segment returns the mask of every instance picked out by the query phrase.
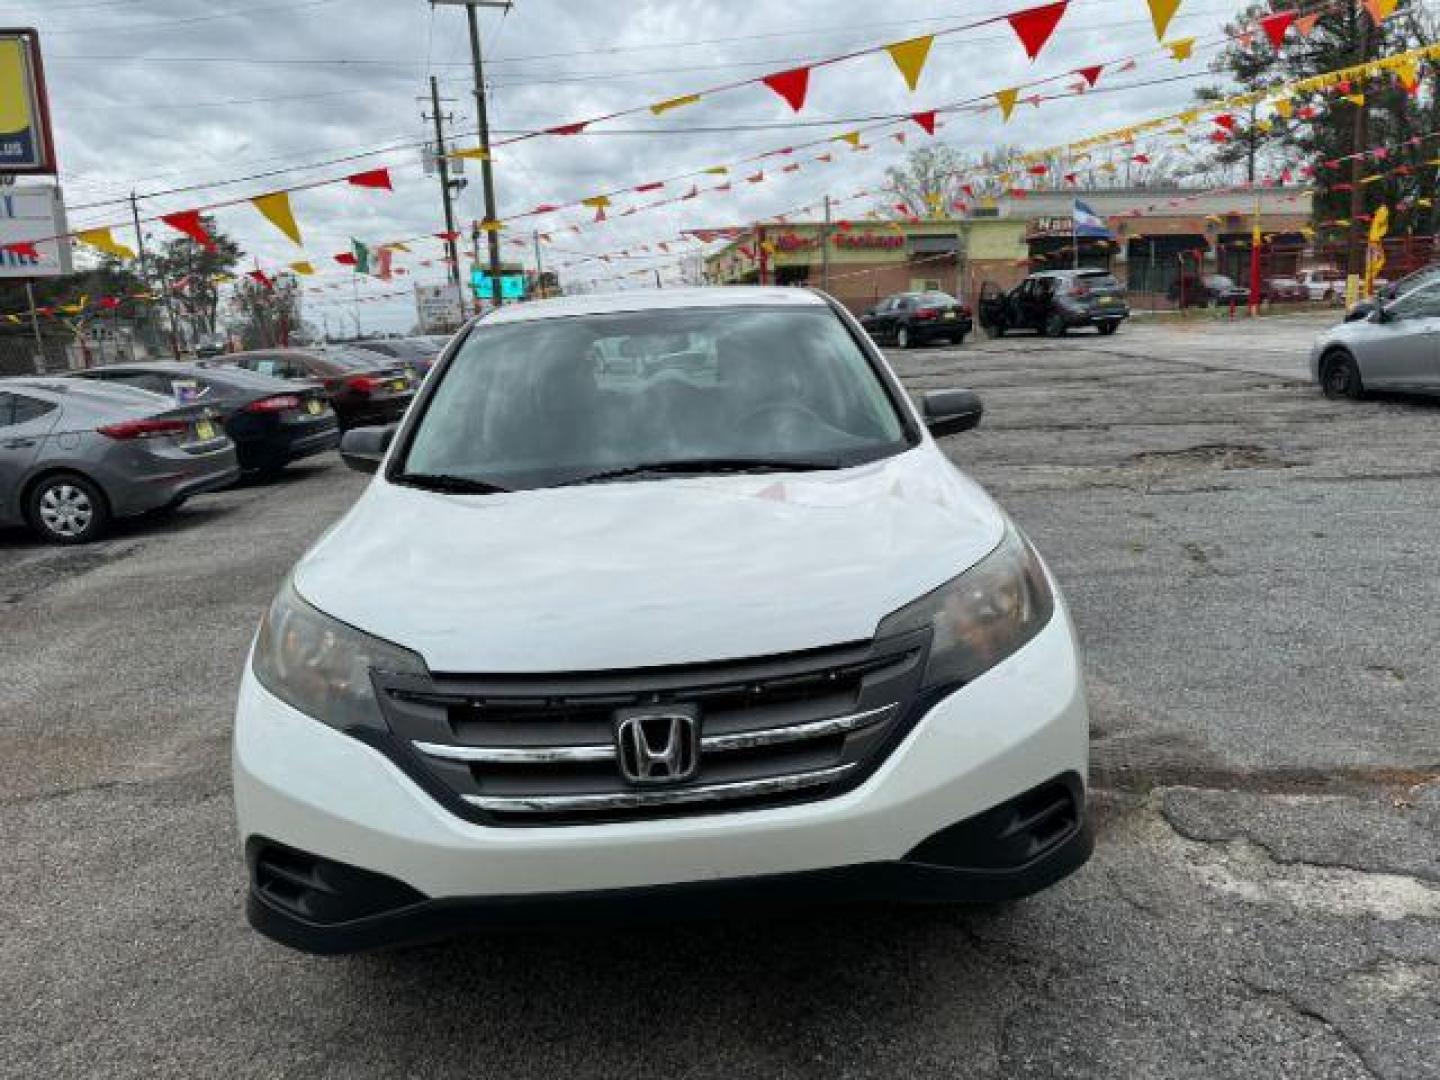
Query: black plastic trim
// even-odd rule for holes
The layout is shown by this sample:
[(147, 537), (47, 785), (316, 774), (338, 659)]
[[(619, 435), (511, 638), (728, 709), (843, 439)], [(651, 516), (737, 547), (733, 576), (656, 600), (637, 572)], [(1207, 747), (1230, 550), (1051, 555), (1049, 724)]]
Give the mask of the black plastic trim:
[[(343, 923), (322, 924), (305, 920), (273, 904), (252, 887), (247, 894), (247, 918), (253, 929), (290, 948), (316, 954), (344, 954), (433, 941), (466, 933), (531, 926), (601, 925), (719, 918), (756, 909), (779, 909), (849, 903), (995, 903), (1024, 897), (1054, 884), (1083, 866), (1093, 852), (1094, 838), (1081, 806), (1081, 820), (1069, 835), (1024, 865), (1004, 869), (939, 865), (915, 860), (914, 853), (901, 860), (747, 878), (596, 891), (426, 900)], [(1069, 773), (1063, 782), (1079, 784), (1079, 778)]]

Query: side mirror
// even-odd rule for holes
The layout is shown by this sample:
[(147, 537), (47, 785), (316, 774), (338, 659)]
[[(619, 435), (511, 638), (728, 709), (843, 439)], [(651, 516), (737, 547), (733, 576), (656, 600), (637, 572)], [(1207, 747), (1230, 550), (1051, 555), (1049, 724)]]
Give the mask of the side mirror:
[(983, 414), (983, 407), (979, 394), (967, 389), (950, 389), (925, 392), (922, 401), (922, 410), (926, 425), (931, 434), (937, 437), (959, 433), (973, 429), (979, 425)]
[(343, 461), (350, 469), (367, 474), (374, 474), (381, 464), (398, 428), (397, 423), (382, 427), (363, 427), (350, 430), (343, 435), (340, 446), (340, 453)]

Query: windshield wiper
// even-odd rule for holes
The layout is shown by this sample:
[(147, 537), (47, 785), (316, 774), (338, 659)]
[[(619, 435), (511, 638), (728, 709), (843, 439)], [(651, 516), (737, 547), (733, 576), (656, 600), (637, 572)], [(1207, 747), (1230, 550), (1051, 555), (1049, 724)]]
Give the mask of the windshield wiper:
[(396, 482), (434, 492), (484, 494), (506, 493), (512, 490), (487, 481), (456, 475), (448, 474), (408, 473), (401, 474), (396, 478)]
[(564, 482), (561, 486), (574, 486), (649, 475), (726, 473), (730, 474), (819, 471), (839, 469), (839, 462), (827, 461), (715, 457), (658, 461), (636, 464), (595, 473)]

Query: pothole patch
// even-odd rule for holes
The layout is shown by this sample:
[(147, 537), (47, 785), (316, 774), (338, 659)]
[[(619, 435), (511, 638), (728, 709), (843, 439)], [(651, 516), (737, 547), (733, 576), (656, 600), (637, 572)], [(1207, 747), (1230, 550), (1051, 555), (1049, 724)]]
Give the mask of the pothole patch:
[(1129, 461), (1133, 466), (1159, 473), (1178, 473), (1200, 470), (1224, 471), (1246, 469), (1268, 469), (1291, 468), (1296, 464), (1281, 457), (1272, 450), (1258, 445), (1248, 444), (1214, 443), (1167, 451), (1148, 451), (1131, 455)]

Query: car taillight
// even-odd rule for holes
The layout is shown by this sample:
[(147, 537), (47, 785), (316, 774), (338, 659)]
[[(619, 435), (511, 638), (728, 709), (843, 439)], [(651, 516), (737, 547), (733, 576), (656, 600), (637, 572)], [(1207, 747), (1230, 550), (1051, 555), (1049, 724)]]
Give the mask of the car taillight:
[(370, 393), (384, 385), (386, 380), (370, 376), (353, 376), (346, 380), (347, 387), (359, 393), (366, 394)]
[(920, 308), (915, 313), (915, 317), (920, 320), (925, 321), (937, 319), (940, 313), (938, 309), (932, 308)]
[(301, 399), (294, 395), (281, 395), (252, 402), (245, 407), (245, 411), (262, 413), (298, 410), (302, 405)]
[(1087, 287), (1079, 285), (1074, 285), (1068, 291), (1068, 295), (1075, 297), (1085, 296), (1089, 294), (1089, 290)]
[(170, 420), (151, 419), (143, 420), (126, 421), (97, 428), (98, 433), (117, 440), (128, 440), (150, 438), (185, 434), (189, 429), (189, 424), (182, 420)]

